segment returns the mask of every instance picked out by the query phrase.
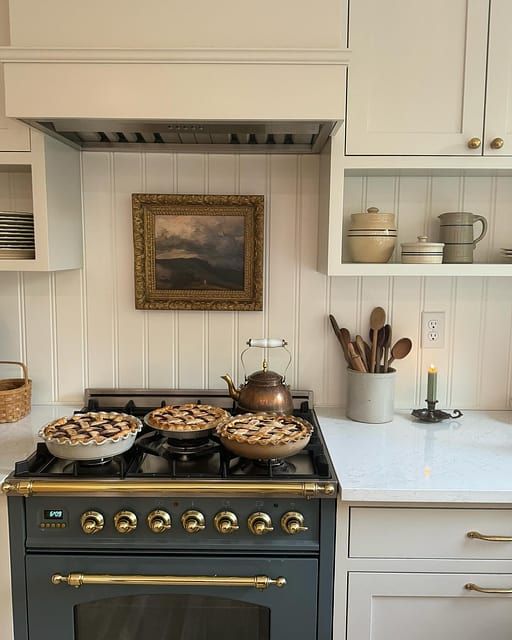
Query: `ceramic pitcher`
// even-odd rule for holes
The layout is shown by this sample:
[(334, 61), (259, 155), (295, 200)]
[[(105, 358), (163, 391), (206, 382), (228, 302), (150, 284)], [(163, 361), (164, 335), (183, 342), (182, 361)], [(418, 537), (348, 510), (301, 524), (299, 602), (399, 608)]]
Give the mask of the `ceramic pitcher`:
[[(479, 241), (483, 239), (487, 232), (487, 220), (482, 216), (464, 212), (447, 212), (438, 216), (440, 220), (440, 239), (445, 245), (443, 252), (443, 263), (473, 263), (473, 251)], [(475, 240), (474, 236), (474, 225), (477, 221), (482, 223), (482, 232)]]

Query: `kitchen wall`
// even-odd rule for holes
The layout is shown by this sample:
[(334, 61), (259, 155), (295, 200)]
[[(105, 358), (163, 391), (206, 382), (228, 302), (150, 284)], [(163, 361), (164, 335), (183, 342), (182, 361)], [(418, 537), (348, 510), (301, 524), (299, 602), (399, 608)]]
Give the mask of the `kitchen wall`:
[[(366, 334), (369, 311), (379, 303), (391, 316), (395, 337), (411, 336), (415, 352), (398, 366), (397, 403), (400, 408), (418, 404), (424, 398), (426, 368), (433, 361), (440, 370), (440, 400), (442, 405), (494, 409), (507, 407), (512, 390), (512, 281), (507, 278), (327, 278), (316, 271), (318, 158), (310, 156), (267, 156), (83, 153), (83, 183), (85, 268), (81, 271), (46, 273), (0, 273), (0, 357), (27, 360), (34, 382), (34, 402), (79, 402), (85, 386), (202, 388), (223, 386), (220, 374), (233, 371), (240, 380), (239, 354), (248, 337), (271, 336), (288, 338), (293, 358), (287, 379), (296, 387), (315, 390), (316, 404), (333, 405), (344, 403), (345, 372), (341, 355), (326, 316), (332, 311), (340, 324)], [(133, 262), (131, 216), (131, 193), (136, 192), (264, 194), (266, 199), (265, 308), (264, 312), (208, 312), (136, 311), (133, 304)], [(432, 217), (445, 210), (473, 210), (490, 218), (489, 241), (479, 247), (477, 259), (493, 258), (495, 247), (511, 241), (512, 177), (348, 177), (345, 196), (347, 215), (373, 205), (399, 212), (400, 241), (413, 239), (420, 232), (433, 226)], [(446, 347), (439, 350), (418, 350), (421, 310), (446, 311)], [(3, 206), (22, 206), (26, 198), (19, 176), (0, 175)], [(272, 353), (272, 368), (279, 370), (284, 364), (283, 355)], [(258, 366), (259, 353), (248, 360), (250, 371)]]

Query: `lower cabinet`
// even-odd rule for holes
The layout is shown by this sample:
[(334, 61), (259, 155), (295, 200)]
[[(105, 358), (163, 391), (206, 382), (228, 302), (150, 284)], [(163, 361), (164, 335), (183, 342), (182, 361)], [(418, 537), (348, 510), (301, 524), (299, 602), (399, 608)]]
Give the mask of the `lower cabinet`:
[(459, 638), (466, 640), (510, 640), (512, 625), (512, 596), (505, 593), (484, 593), (466, 589), (465, 585), (471, 583), (487, 590), (512, 589), (512, 574), (414, 573), (388, 573), (350, 572), (348, 581), (347, 640), (454, 640)]

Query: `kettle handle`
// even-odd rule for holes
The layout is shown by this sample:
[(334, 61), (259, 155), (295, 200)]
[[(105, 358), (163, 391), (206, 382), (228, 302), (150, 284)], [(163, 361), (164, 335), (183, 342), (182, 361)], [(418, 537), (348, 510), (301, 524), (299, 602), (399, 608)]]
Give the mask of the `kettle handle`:
[(288, 343), (285, 339), (280, 339), (264, 338), (256, 339), (250, 338), (247, 342), (247, 348), (243, 350), (240, 356), (244, 376), (244, 380), (247, 380), (247, 374), (243, 357), (246, 352), (251, 348), (255, 347), (264, 348), (283, 348), (289, 355), (288, 361), (283, 374), (283, 383), (285, 382), (286, 374), (291, 363), (292, 356), (290, 351), (286, 347)]
[(246, 344), (250, 347), (271, 348), (280, 347), (284, 347), (289, 343), (284, 339), (261, 338), (259, 339), (249, 338)]

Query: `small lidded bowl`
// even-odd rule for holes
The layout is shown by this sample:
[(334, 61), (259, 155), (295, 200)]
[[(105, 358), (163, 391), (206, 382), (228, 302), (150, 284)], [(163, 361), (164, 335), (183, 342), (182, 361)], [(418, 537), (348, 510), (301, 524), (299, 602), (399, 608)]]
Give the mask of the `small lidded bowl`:
[(418, 242), (404, 243), (401, 244), (402, 250), (401, 259), (402, 263), (409, 264), (441, 264), (443, 261), (443, 253), (444, 243), (429, 242), (427, 236), (418, 236)]
[(351, 214), (351, 226), (347, 234), (349, 248), (353, 262), (360, 263), (385, 263), (389, 261), (395, 248), (397, 233), (394, 213), (380, 213), (378, 208), (372, 207), (365, 213)]

